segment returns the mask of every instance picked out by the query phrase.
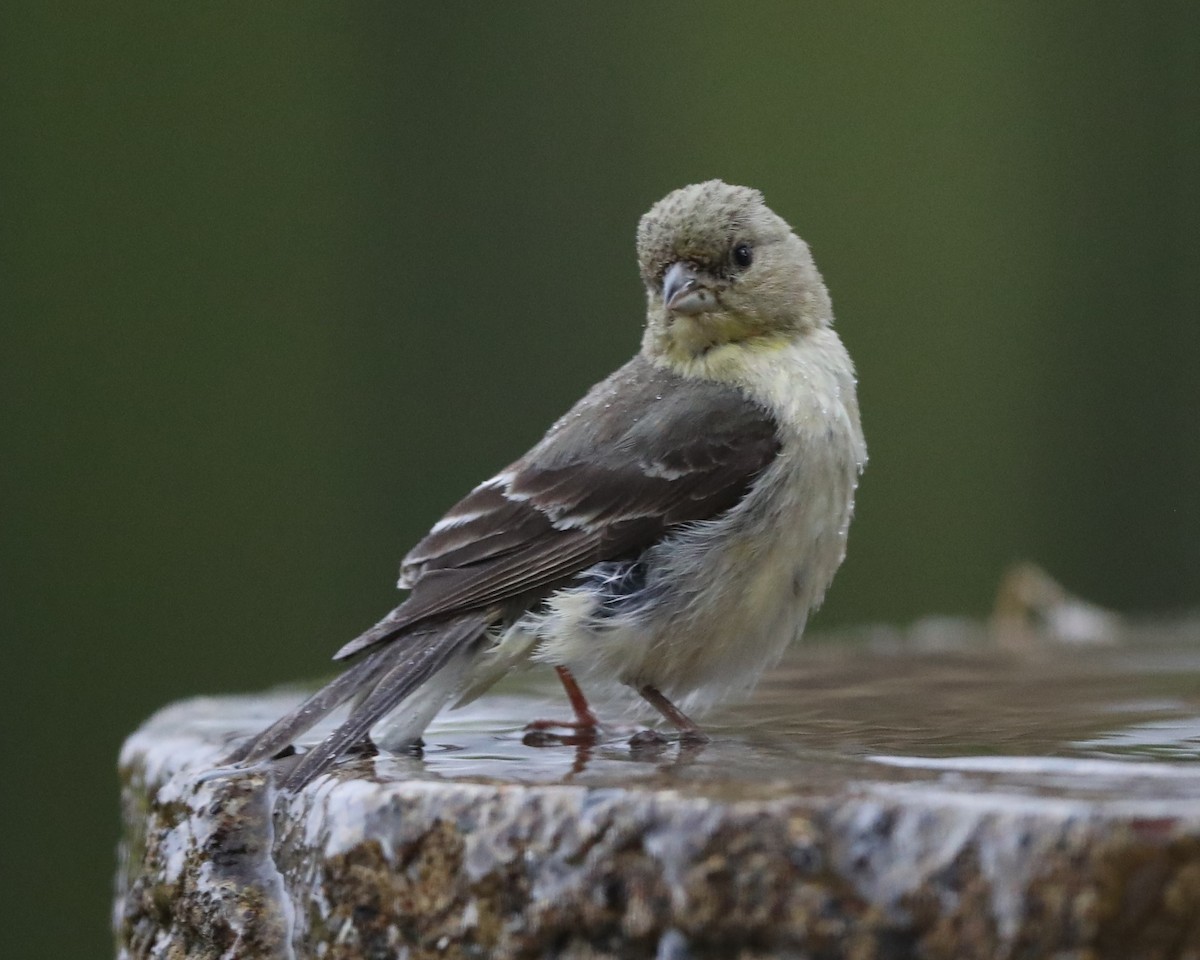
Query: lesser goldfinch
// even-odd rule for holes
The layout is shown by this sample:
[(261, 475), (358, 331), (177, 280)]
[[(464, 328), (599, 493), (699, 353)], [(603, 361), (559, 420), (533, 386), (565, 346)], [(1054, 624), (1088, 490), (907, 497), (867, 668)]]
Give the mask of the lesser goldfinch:
[(856, 486), (867, 457), (858, 409), (853, 365), (833, 326), (831, 299), (806, 245), (754, 190), (713, 180), (670, 192), (643, 216), (637, 230), (638, 262), (648, 301), (640, 353), (588, 392), (530, 451), (457, 502), (403, 560), (399, 585), (411, 593), (394, 611), (335, 655), (360, 660), (230, 758), (249, 763), (275, 755), (334, 708), (352, 700), (348, 718), (298, 762), (283, 786), (300, 787), (368, 737), (389, 748), (411, 744), (451, 698), (470, 699), (524, 660), (555, 665), (576, 711), (570, 726), (589, 728), (597, 723), (579, 685), (620, 683), (638, 692), (686, 736), (703, 736), (686, 712), (751, 686), (801, 632), (844, 557)]

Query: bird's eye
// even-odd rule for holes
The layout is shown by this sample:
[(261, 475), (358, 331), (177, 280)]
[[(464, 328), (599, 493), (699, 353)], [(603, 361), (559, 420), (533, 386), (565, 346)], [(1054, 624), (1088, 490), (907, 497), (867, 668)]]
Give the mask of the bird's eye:
[(733, 248), (732, 255), (734, 264), (741, 269), (747, 268), (751, 265), (753, 257), (752, 249), (748, 243), (740, 243)]

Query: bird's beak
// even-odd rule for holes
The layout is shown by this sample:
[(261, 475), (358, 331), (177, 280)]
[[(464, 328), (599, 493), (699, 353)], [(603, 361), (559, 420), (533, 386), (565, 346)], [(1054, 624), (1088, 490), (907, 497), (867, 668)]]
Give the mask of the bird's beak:
[(667, 310), (676, 314), (692, 315), (713, 310), (717, 307), (717, 300), (714, 292), (704, 285), (695, 269), (685, 262), (675, 262), (666, 271), (663, 281), (663, 300)]

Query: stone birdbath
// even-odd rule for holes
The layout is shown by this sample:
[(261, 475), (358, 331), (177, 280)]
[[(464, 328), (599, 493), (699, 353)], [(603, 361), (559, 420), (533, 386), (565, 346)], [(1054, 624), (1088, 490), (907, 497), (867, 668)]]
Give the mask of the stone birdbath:
[(798, 647), (749, 700), (707, 719), (712, 743), (631, 745), (627, 731), (586, 743), (526, 739), (523, 723), (561, 707), (552, 676), (532, 671), (464, 710), (446, 713), (428, 730), (422, 755), (356, 757), (292, 796), (273, 788), (289, 759), (244, 772), (219, 768), (230, 747), (295, 704), (303, 691), (196, 699), (168, 706), (128, 739), (121, 754), (123, 832), (113, 921), (122, 958), (768, 958), (1026, 958), (1150, 960), (1200, 957), (1200, 623), (1131, 625), (1081, 605), (1073, 621), (1061, 595), (1045, 602), (1001, 603), (992, 623), (932, 619), (905, 630), (870, 628)]

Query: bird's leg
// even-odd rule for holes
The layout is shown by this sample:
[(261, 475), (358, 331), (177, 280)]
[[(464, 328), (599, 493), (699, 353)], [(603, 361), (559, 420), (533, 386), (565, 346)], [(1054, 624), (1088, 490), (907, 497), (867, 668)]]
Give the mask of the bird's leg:
[(570, 670), (564, 666), (557, 666), (555, 669), (567, 695), (576, 719), (574, 726), (578, 728), (586, 727), (595, 728), (599, 726), (599, 721), (593, 713), (582, 691)]
[(567, 721), (535, 720), (526, 725), (526, 731), (539, 731), (557, 727), (573, 729), (580, 733), (594, 735), (599, 728), (600, 724), (590, 707), (586, 698), (570, 670), (564, 666), (556, 666), (555, 669), (564, 688), (575, 716), (575, 720)]
[(708, 743), (709, 737), (703, 733), (697, 724), (686, 715), (655, 687), (647, 685), (638, 689), (641, 696), (663, 715), (669, 722), (679, 730), (683, 740), (693, 743)]

